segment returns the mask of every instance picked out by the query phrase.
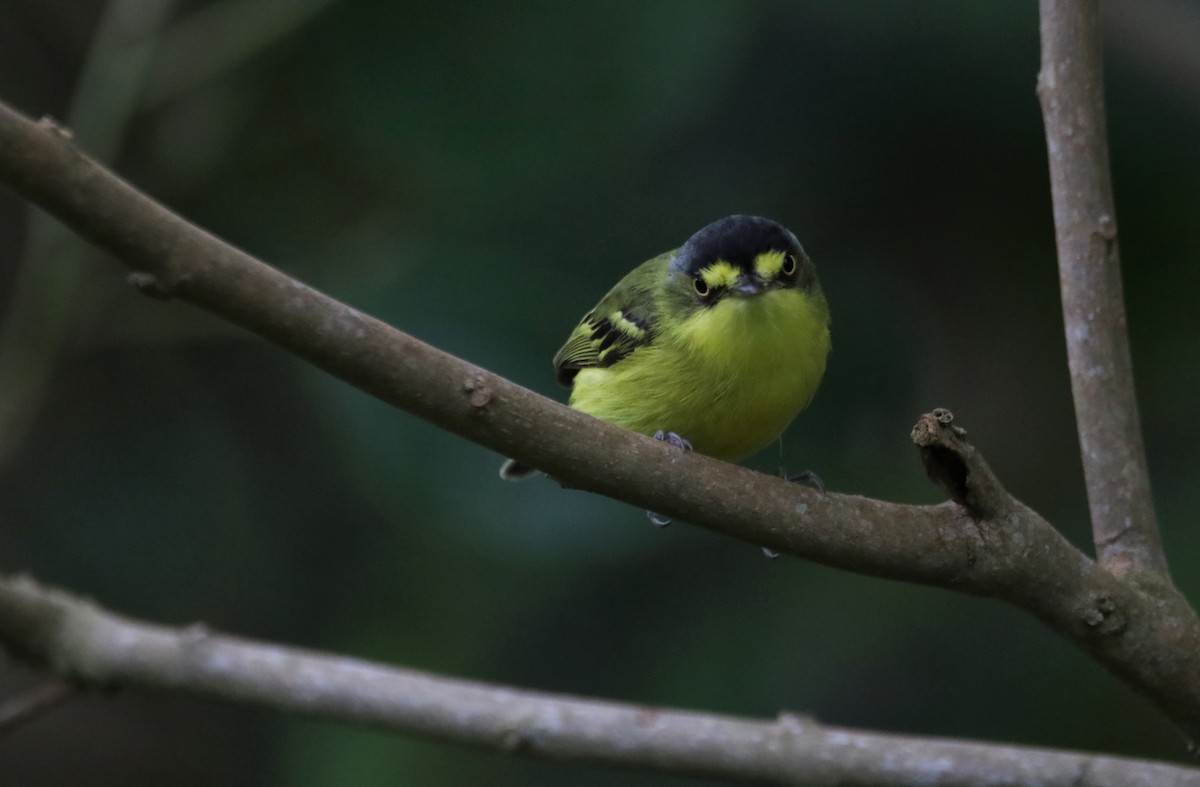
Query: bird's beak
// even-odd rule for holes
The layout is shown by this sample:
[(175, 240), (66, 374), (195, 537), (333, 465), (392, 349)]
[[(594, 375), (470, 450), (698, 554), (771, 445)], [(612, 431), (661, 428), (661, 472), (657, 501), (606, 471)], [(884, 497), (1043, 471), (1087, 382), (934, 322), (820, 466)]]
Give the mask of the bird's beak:
[(748, 275), (744, 274), (738, 280), (737, 284), (733, 289), (733, 294), (743, 297), (751, 297), (767, 290), (767, 282), (752, 274)]

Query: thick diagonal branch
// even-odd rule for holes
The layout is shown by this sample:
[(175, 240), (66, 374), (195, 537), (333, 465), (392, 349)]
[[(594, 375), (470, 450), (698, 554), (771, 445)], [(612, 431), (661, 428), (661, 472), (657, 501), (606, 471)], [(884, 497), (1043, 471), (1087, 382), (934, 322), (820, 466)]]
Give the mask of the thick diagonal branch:
[(1104, 109), (1100, 13), (1098, 0), (1040, 0), (1042, 63), (1037, 85), (1045, 122), (1064, 320), (1074, 402), (1096, 550), (1101, 563), (1120, 574), (1131, 570), (1150, 571), (1165, 576), (1168, 571), (1156, 522), (1137, 407), (1123, 298)]
[(786, 714), (769, 721), (638, 706), (529, 691), (448, 678), (336, 656), (221, 636), (202, 627), (172, 629), (126, 619), (62, 592), (44, 588), (25, 578), (0, 579), (0, 640), (29, 642), (24, 655), (91, 685), (120, 684), (162, 688), (411, 733), (535, 757), (589, 761), (602, 764), (759, 783), (789, 784), (954, 785), (1035, 784), (1063, 787), (1086, 783), (1092, 787), (1200, 787), (1200, 770), (1141, 761), (1041, 749), (879, 734), (824, 726), (812, 720)]
[(569, 486), (595, 492), (782, 552), (853, 571), (1004, 599), (1030, 612), (1150, 698), (1193, 739), (1200, 739), (1200, 622), (1169, 583), (1127, 583), (1081, 554), (1036, 514), (1010, 496), (955, 428), (932, 419), (921, 444), (941, 459), (940, 480), (948, 482), (957, 501), (935, 506), (907, 506), (848, 495), (826, 494), (668, 446), (574, 411), (441, 351), (315, 291), (190, 224), (84, 156), (53, 125), (34, 123), (0, 104), (0, 178), (134, 269), (131, 280), (147, 294), (186, 299), (262, 336), (382, 400), (503, 454), (540, 469)]

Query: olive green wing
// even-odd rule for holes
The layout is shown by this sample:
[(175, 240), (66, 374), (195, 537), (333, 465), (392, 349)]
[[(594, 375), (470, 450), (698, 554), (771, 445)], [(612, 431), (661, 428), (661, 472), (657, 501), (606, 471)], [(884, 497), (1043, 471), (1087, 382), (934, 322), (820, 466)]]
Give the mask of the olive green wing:
[(580, 369), (601, 368), (614, 365), (641, 347), (652, 343), (657, 333), (657, 315), (655, 296), (658, 286), (666, 275), (670, 257), (675, 252), (669, 252), (644, 263), (624, 277), (581, 321), (555, 356), (553, 361), (558, 382), (569, 387)]

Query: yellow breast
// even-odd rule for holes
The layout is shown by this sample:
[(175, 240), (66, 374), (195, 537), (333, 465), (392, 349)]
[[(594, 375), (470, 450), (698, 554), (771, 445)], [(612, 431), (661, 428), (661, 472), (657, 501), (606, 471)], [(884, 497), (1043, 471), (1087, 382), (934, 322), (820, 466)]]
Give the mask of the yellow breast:
[(612, 367), (581, 369), (575, 380), (570, 403), (579, 410), (648, 435), (658, 430), (673, 431), (689, 440), (697, 451), (731, 461), (750, 455), (775, 440), (815, 393), (823, 374), (830, 345), (827, 306), (818, 289), (810, 293), (794, 288), (775, 290), (750, 298), (728, 297), (665, 327), (650, 345), (642, 347)]

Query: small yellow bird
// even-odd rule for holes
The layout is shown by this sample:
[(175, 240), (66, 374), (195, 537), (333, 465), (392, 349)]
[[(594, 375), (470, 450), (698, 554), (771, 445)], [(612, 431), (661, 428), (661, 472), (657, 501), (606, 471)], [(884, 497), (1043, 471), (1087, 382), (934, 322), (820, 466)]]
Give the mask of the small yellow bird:
[[(582, 320), (553, 359), (557, 380), (572, 387), (570, 406), (600, 419), (686, 446), (716, 458), (733, 461), (749, 456), (775, 440), (812, 398), (823, 376), (830, 347), (829, 310), (813, 265), (794, 235), (776, 222), (756, 216), (736, 215), (718, 220), (695, 233), (681, 247), (648, 260), (626, 275)], [(500, 471), (503, 478), (514, 480), (532, 475), (534, 469), (509, 459)]]

